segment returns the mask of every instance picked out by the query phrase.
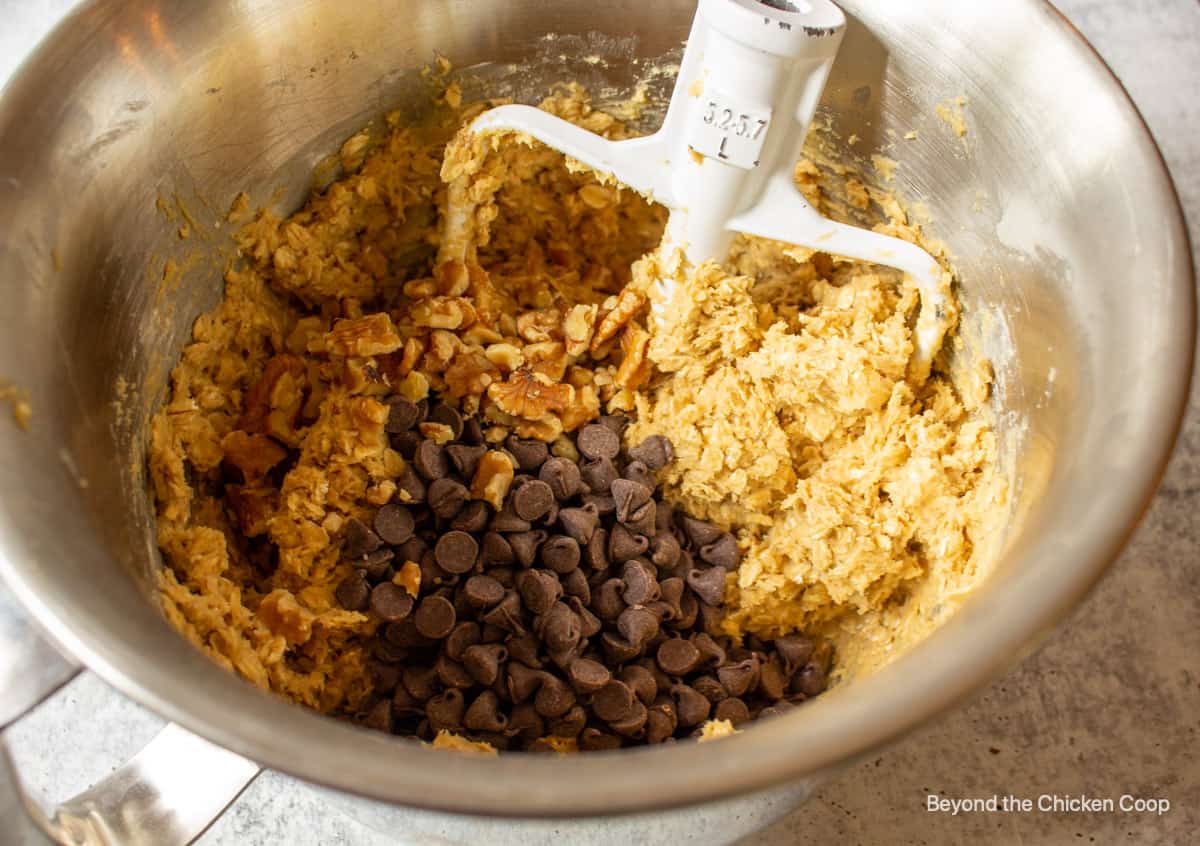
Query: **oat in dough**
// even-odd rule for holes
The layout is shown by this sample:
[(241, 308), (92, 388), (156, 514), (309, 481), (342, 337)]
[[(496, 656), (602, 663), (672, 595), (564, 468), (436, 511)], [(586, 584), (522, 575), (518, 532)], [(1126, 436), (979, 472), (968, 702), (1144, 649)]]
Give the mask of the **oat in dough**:
[[(736, 242), (728, 272), (711, 263), (690, 273), (676, 261), (650, 255), (635, 267), (635, 283), (652, 292), (662, 278), (672, 278), (680, 293), (662, 306), (662, 322), (653, 327), (647, 356), (663, 375), (657, 384), (638, 396), (637, 418), (628, 435), (634, 441), (658, 432), (674, 443), (678, 459), (666, 471), (663, 490), (689, 513), (735, 529), (743, 552), (741, 568), (727, 579), (728, 631), (768, 636), (875, 613), (897, 604), (924, 579), (969, 580), (980, 563), (974, 555), (975, 540), (991, 531), (1005, 494), (995, 472), (996, 440), (980, 408), (985, 391), (962, 398), (946, 376), (936, 372), (923, 386), (905, 380), (918, 292), (892, 271), (754, 239)], [(893, 216), (879, 228), (916, 241), (920, 232), (907, 226), (897, 203), (884, 203)], [(796, 177), (812, 201), (821, 202), (814, 167), (802, 161)]]

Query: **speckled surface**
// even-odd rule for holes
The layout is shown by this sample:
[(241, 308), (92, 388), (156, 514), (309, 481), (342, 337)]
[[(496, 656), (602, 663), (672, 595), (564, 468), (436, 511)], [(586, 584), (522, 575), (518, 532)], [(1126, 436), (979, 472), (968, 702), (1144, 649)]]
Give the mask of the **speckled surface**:
[[(1200, 842), (1200, 450), (1200, 400), (1193, 396), (1185, 430), (1158, 496), (1125, 554), (1083, 607), (1032, 657), (973, 701), (881, 754), (846, 771), (783, 821), (746, 842), (766, 846), (802, 843), (877, 844), (1184, 844)], [(1189, 216), (1193, 242), (1200, 242), (1200, 4), (1193, 0), (1063, 0), (1058, 5), (1108, 60), (1137, 102), (1164, 151)], [(72, 684), (8, 734), (23, 777), (42, 797), (61, 800), (103, 777), (153, 736), (161, 722), (87, 675)], [(204, 846), (274, 846), (278, 844), (349, 844), (375, 846), (407, 842), (403, 835), (376, 834), (341, 814), (305, 786), (270, 771), (261, 775), (238, 801), (199, 841)], [(1163, 816), (1133, 813), (980, 813), (955, 816), (925, 811), (927, 794), (958, 798), (1010, 794), (1036, 800), (1042, 794), (1165, 797), (1172, 809)], [(42, 20), (70, 4), (64, 0), (0, 0), (0, 80), (6, 79)]]

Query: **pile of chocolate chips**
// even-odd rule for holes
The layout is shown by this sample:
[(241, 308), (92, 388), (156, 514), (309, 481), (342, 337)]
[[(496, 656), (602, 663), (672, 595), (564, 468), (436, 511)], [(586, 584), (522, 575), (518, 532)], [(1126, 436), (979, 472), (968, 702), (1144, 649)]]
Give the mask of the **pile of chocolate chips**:
[[(393, 398), (388, 427), (393, 445), (409, 459), (396, 501), (377, 510), (371, 528), (356, 520), (347, 524), (344, 554), (356, 569), (336, 590), (345, 608), (373, 612), (382, 622), (370, 645), (374, 695), (358, 718), (365, 726), (429, 741), (442, 729), (503, 749), (545, 750), (559, 746), (549, 738), (574, 739), (581, 750), (610, 749), (689, 736), (711, 718), (738, 724), (779, 713), (824, 690), (830, 659), (829, 645), (794, 634), (767, 642), (748, 636), (743, 643), (720, 633), (725, 576), (739, 565), (738, 545), (727, 531), (677, 512), (657, 495), (655, 473), (673, 459), (671, 442), (657, 435), (624, 452), (621, 444), (627, 418), (612, 415), (582, 428), (574, 439), (579, 461), (551, 455), (545, 443), (511, 437), (500, 447), (511, 456), (516, 474), (498, 512), (469, 493), (477, 468), (488, 449), (478, 419), (463, 419), (454, 408)], [(422, 420), (448, 426), (455, 440), (442, 444), (419, 434)], [(405, 562), (419, 564), (419, 593), (415, 599), (406, 587)]]

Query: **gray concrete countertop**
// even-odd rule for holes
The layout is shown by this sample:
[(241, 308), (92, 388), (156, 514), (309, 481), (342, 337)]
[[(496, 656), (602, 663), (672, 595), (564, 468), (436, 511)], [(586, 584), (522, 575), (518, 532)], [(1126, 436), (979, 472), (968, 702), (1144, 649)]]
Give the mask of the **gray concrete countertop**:
[[(1200, 398), (1193, 396), (1181, 441), (1154, 504), (1122, 558), (1081, 609), (1032, 656), (974, 700), (879, 755), (850, 768), (782, 822), (747, 842), (767, 846), (802, 843), (875, 844), (1186, 844), (1200, 842), (1200, 482)], [(1142, 111), (1163, 150), (1188, 213), (1193, 244), (1200, 243), (1200, 5), (1194, 0), (1060, 0), (1058, 5), (1113, 67)], [(7, 734), (26, 783), (47, 799), (64, 799), (103, 777), (155, 735), (162, 721), (87, 675), (73, 683)], [(381, 846), (405, 841), (373, 832), (338, 813), (298, 782), (270, 771), (259, 777), (230, 810), (198, 842), (204, 846), (323, 844)], [(1125, 794), (1169, 799), (1171, 810), (1161, 817), (1135, 813), (936, 813), (925, 810), (929, 793), (956, 798), (1010, 794), (1035, 800), (1041, 795), (1115, 797)], [(0, 0), (0, 83), (5, 80), (38, 37), (72, 4), (67, 0)]]

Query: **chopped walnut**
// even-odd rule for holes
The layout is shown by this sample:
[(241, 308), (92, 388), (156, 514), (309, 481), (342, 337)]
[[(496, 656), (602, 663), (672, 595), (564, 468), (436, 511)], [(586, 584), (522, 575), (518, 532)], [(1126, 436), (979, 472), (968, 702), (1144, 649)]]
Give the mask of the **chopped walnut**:
[(395, 494), (397, 489), (396, 483), (390, 479), (385, 479), (367, 489), (364, 497), (368, 503), (377, 507), (384, 505), (391, 501)]
[(371, 356), (393, 352), (401, 347), (402, 341), (389, 315), (381, 312), (364, 317), (336, 321), (326, 337), (326, 348), (330, 353), (346, 356)]
[(461, 342), (456, 334), (447, 330), (437, 329), (430, 334), (427, 352), (423, 360), (424, 368), (427, 372), (442, 373), (448, 368), (451, 362), (462, 347)]
[(418, 401), (428, 396), (430, 387), (429, 380), (419, 371), (413, 369), (396, 387), (399, 394), (412, 401)]
[(470, 487), (470, 494), (473, 499), (482, 500), (490, 504), (499, 512), (514, 478), (514, 465), (506, 453), (494, 450), (490, 450), (481, 457)]
[(406, 590), (412, 598), (417, 598), (421, 582), (421, 574), (420, 565), (413, 561), (406, 561), (397, 571), (392, 580), (394, 584)]
[(434, 277), (437, 282), (438, 292), (445, 296), (460, 297), (468, 292), (470, 285), (470, 274), (466, 264), (456, 259), (452, 259), (438, 265), (434, 270)]
[(625, 389), (633, 390), (644, 384), (649, 378), (651, 371), (651, 364), (647, 357), (647, 350), (650, 338), (649, 333), (638, 324), (632, 324), (625, 329), (621, 339), (623, 358), (614, 378), (615, 383)]
[(535, 372), (543, 375), (551, 381), (556, 382), (563, 381), (568, 363), (566, 350), (563, 344), (557, 341), (544, 341), (526, 345), (522, 351), (526, 365)]
[(472, 324), (475, 319), (475, 311), (470, 302), (462, 297), (431, 297), (415, 302), (408, 315), (416, 326), (429, 328), (454, 330)]
[(312, 633), (313, 613), (299, 604), (292, 593), (281, 588), (271, 591), (260, 603), (257, 610), (257, 616), (272, 634), (283, 637), (291, 645), (301, 645), (308, 641)]
[(276, 465), (287, 457), (287, 450), (271, 438), (260, 434), (252, 434), (237, 429), (221, 439), (221, 447), (224, 453), (224, 459), (239, 469), (247, 483), (252, 483), (261, 479)]
[(565, 341), (565, 348), (568, 355), (577, 358), (587, 352), (593, 335), (599, 307), (595, 305), (579, 304), (572, 307), (564, 321), (563, 330)]
[(234, 485), (226, 485), (224, 489), (226, 500), (241, 531), (247, 537), (256, 537), (266, 534), (270, 517), (278, 507), (278, 491), (272, 488), (263, 488)]
[(616, 336), (619, 331), (630, 322), (633, 318), (645, 305), (647, 300), (644, 294), (630, 287), (625, 287), (601, 318), (591, 342), (591, 349), (594, 354), (607, 342)]
[(420, 300), (435, 296), (439, 293), (438, 283), (436, 279), (431, 277), (426, 277), (418, 279), (411, 280), (403, 285), (403, 291), (405, 296), (413, 300)]
[(456, 399), (474, 398), (477, 406), (478, 399), (494, 381), (500, 378), (500, 374), (495, 365), (490, 362), (481, 351), (467, 351), (457, 356), (444, 373), (444, 378), (449, 394)]
[(563, 430), (572, 432), (597, 417), (600, 412), (600, 399), (595, 385), (587, 384), (576, 390), (576, 400), (569, 409), (559, 415)]
[(290, 446), (298, 445), (300, 438), (296, 428), (296, 421), (303, 404), (307, 369), (303, 360), (289, 353), (273, 356), (266, 364), (263, 375), (247, 392), (245, 398), (245, 409), (237, 424), (238, 428), (253, 434), (267, 434)]
[(488, 346), (485, 350), (485, 355), (490, 362), (504, 372), (511, 372), (524, 365), (524, 357), (521, 349), (511, 343), (495, 343)]
[(454, 433), (450, 426), (446, 424), (434, 422), (423, 422), (418, 425), (418, 429), (422, 437), (429, 439), (440, 445), (448, 443), (454, 440)]
[(523, 312), (517, 318), (517, 332), (521, 339), (530, 344), (553, 340), (555, 335), (560, 331), (559, 322), (560, 318), (556, 311), (545, 310)]
[(408, 375), (416, 365), (425, 351), (425, 343), (420, 338), (412, 337), (406, 340), (404, 344), (402, 353), (397, 370), (401, 377)]
[(527, 367), (522, 367), (512, 373), (506, 381), (492, 384), (488, 389), (488, 396), (501, 411), (514, 417), (537, 421), (551, 412), (563, 412), (574, 399), (574, 389), (569, 385), (555, 383), (542, 374), (536, 373)]

